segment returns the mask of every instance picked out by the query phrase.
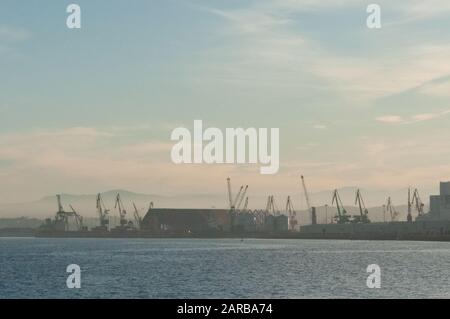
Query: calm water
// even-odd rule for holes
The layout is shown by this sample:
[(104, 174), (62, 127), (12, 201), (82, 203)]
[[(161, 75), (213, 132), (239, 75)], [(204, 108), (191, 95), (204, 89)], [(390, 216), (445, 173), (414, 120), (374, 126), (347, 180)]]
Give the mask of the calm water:
[[(212, 240), (124, 239), (0, 239), (0, 298), (227, 298), (364, 298), (368, 297), (407, 298), (450, 298), (450, 243), (350, 241), (282, 240), (216, 239)], [(382, 289), (369, 289), (366, 285), (366, 267), (370, 264), (378, 264), (382, 271)], [(80, 265), (82, 289), (70, 289), (66, 288), (66, 266), (74, 263)]]

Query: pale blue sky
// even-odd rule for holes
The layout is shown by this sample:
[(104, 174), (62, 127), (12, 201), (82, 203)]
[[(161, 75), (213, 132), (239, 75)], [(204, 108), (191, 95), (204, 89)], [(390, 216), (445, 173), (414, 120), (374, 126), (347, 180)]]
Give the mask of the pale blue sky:
[[(148, 193), (224, 192), (222, 182), (229, 174), (252, 185), (256, 193), (270, 192), (270, 186), (283, 192), (298, 191), (296, 174), (301, 171), (310, 176), (312, 188), (319, 190), (348, 185), (359, 185), (370, 188), (394, 188), (412, 185), (434, 186), (441, 179), (450, 179), (450, 132), (448, 128), (450, 104), (450, 4), (445, 0), (419, 1), (378, 1), (382, 11), (382, 29), (373, 31), (366, 27), (368, 1), (350, 0), (193, 1), (103, 0), (75, 1), (82, 8), (82, 30), (69, 30), (65, 26), (67, 1), (3, 0), (0, 4), (0, 177), (0, 202), (31, 199), (58, 192), (96, 192), (118, 187)], [(259, 176), (259, 167), (174, 167), (170, 161), (170, 131), (180, 125), (191, 127), (193, 119), (202, 119), (206, 125), (220, 127), (279, 127), (281, 135), (281, 170), (277, 176)]]

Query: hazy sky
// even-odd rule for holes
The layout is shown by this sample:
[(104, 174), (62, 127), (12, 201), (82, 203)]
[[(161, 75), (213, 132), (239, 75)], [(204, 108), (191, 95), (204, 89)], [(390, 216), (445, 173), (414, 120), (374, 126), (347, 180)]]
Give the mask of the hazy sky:
[[(148, 0), (118, 1), (107, 0), (71, 1), (82, 6), (82, 30), (68, 30), (66, 23), (68, 1), (1, 0), (0, 9), (0, 203), (30, 200), (54, 193), (93, 193), (119, 187), (143, 193), (171, 194), (201, 192), (226, 193), (225, 177), (232, 177), (234, 184), (250, 184), (250, 194), (300, 192), (298, 173), (304, 173), (313, 191), (358, 185), (366, 188), (435, 187), (440, 180), (450, 180), (450, 2), (446, 0), (413, 1), (271, 0), (242, 1)], [(242, 166), (174, 165), (170, 159), (170, 132), (178, 126), (192, 127), (194, 119), (201, 119), (207, 127), (280, 127), (281, 156), (280, 173), (272, 176), (260, 176), (259, 165)], [(366, 8), (372, 1), (381, 5), (382, 29), (368, 29)]]

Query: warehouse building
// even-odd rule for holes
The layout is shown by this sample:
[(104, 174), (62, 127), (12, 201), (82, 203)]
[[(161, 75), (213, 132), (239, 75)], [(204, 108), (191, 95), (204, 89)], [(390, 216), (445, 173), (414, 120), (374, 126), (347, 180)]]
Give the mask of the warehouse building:
[(160, 208), (152, 208), (143, 219), (141, 224), (142, 230), (154, 233), (191, 234), (210, 232), (223, 232), (230, 231), (230, 223), (231, 225), (229, 210), (223, 209), (182, 209)]

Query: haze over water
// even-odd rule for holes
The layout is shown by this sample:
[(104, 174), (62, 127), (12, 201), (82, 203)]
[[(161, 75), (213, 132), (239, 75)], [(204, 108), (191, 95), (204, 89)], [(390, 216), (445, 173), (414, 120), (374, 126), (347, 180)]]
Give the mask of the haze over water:
[[(320, 298), (446, 298), (450, 297), (450, 243), (432, 242), (294, 240), (228, 239), (67, 239), (1, 238), (0, 243), (0, 298)], [(369, 289), (366, 285), (367, 276), (366, 269), (369, 264), (378, 264), (381, 268), (381, 289)], [(68, 264), (78, 264), (81, 268), (81, 289), (67, 289), (66, 284)]]

